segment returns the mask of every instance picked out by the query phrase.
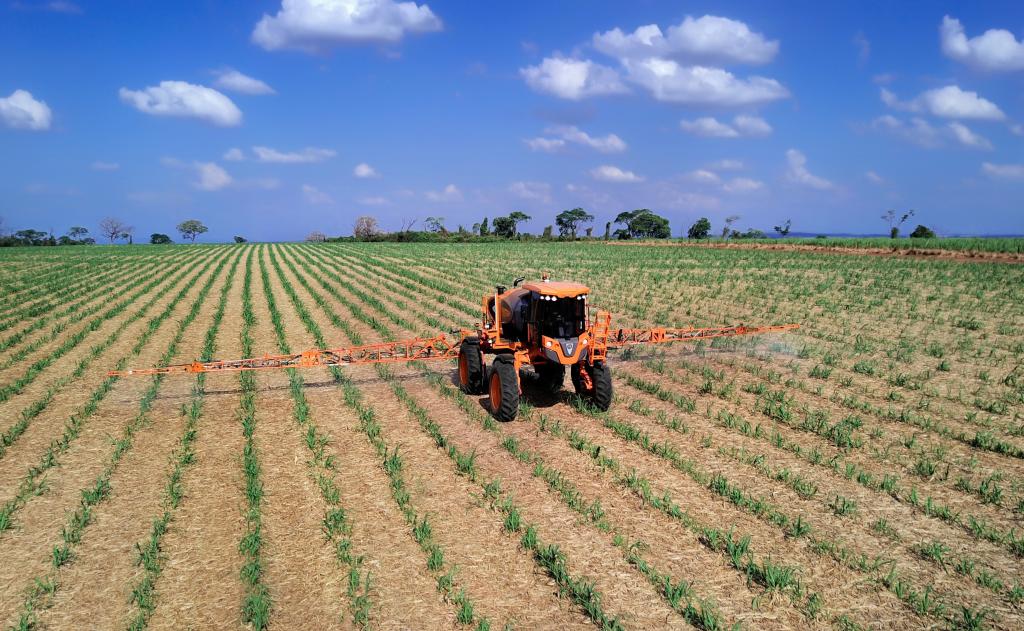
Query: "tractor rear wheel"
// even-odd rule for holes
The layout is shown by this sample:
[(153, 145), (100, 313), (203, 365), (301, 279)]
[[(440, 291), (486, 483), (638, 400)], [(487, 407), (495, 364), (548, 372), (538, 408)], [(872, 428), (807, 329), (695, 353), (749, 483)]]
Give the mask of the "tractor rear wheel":
[(487, 388), (486, 372), (482, 354), (479, 344), (479, 339), (475, 337), (468, 337), (461, 342), (459, 353), (458, 362), (460, 387), (465, 393), (476, 395), (483, 394)]
[(565, 373), (565, 369), (562, 364), (548, 363), (536, 365), (535, 369), (539, 379), (539, 384), (544, 391), (553, 394), (559, 392), (563, 386)]
[(498, 421), (506, 422), (514, 420), (518, 410), (520, 394), (518, 375), (515, 366), (514, 359), (510, 356), (499, 356), (493, 361), (490, 373), (489, 391), (491, 411)]
[(604, 361), (596, 361), (591, 365), (585, 362), (580, 362), (572, 366), (571, 375), (572, 381), (577, 394), (590, 400), (593, 405), (602, 411), (607, 411), (611, 405), (613, 394), (612, 380), (610, 370)]

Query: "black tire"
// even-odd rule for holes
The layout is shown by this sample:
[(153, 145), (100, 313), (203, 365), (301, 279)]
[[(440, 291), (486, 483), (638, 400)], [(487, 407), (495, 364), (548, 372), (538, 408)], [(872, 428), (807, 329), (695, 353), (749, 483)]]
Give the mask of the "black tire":
[(518, 376), (513, 359), (509, 356), (497, 356), (493, 362), (490, 370), (489, 393), (492, 413), (497, 420), (504, 422), (508, 422), (515, 419), (518, 409), (520, 394)]
[(486, 371), (478, 338), (470, 336), (462, 341), (458, 358), (460, 387), (465, 393), (476, 395), (485, 393), (487, 389)]
[(541, 388), (546, 392), (554, 394), (560, 391), (564, 385), (565, 368), (563, 364), (547, 363), (538, 365), (535, 368), (538, 378), (538, 382)]
[[(572, 366), (571, 375), (572, 381), (577, 394), (590, 400), (593, 405), (602, 411), (607, 411), (611, 404), (613, 396), (613, 389), (610, 369), (604, 362), (599, 360), (590, 365), (585, 362), (576, 363)], [(589, 377), (590, 385), (585, 384), (584, 371)]]

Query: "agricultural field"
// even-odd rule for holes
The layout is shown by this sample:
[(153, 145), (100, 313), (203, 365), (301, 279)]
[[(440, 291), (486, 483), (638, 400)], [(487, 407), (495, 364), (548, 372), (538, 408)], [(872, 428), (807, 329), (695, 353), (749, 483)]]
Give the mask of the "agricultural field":
[[(598, 243), (442, 245), (334, 243), (9, 249), (0, 253), (0, 616), (4, 628), (196, 629), (207, 628), (615, 629), (974, 628), (1021, 629), (1024, 613), (1024, 265), (814, 252), (680, 247), (611, 247)], [(800, 323), (793, 333), (628, 350), (611, 355), (616, 398), (608, 412), (598, 412), (571, 391), (544, 395), (524, 374), (525, 396), (516, 421), (501, 424), (489, 416), (486, 399), (459, 391), (454, 361), (189, 375), (111, 377), (106, 372), (219, 358), (237, 358), (434, 335), (478, 322), (481, 295), (521, 275), (538, 279), (542, 273), (590, 285), (592, 299), (622, 327)]]

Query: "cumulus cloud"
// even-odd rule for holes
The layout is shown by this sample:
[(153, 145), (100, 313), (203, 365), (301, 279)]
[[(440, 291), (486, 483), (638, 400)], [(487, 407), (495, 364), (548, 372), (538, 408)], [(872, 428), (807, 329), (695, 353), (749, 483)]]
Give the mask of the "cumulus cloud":
[(335, 45), (379, 42), (398, 43), (407, 34), (441, 31), (442, 23), (426, 4), (419, 5), (414, 2), (396, 2), (392, 0), (283, 0), (281, 8), (274, 17), (265, 13), (252, 32), (252, 41), (267, 50), (296, 49), (313, 52)]
[(1024, 180), (1024, 164), (996, 164), (985, 162), (982, 165), (982, 172), (989, 176), (996, 179), (1019, 180)]
[(913, 117), (906, 121), (890, 115), (884, 115), (875, 119), (871, 124), (872, 129), (893, 135), (907, 141), (925, 148), (938, 148), (951, 141), (965, 147), (976, 149), (989, 150), (993, 148), (991, 142), (973, 131), (961, 123), (954, 121), (941, 128), (935, 127), (920, 117)]
[(902, 101), (890, 90), (882, 88), (880, 92), (882, 102), (894, 109), (918, 113), (925, 112), (937, 117), (954, 119), (1005, 120), (1005, 115), (997, 105), (979, 96), (976, 92), (963, 90), (955, 85), (951, 85), (926, 91), (910, 101)]
[(380, 175), (373, 167), (366, 163), (359, 163), (353, 170), (353, 175), (358, 178), (366, 179), (371, 178), (377, 178), (381, 177)]
[(523, 199), (528, 200), (546, 203), (550, 203), (551, 199), (551, 188), (549, 184), (541, 182), (518, 181), (510, 184), (508, 188), (509, 192)]
[(591, 175), (594, 179), (608, 182), (623, 183), (635, 183), (644, 181), (643, 177), (638, 175), (631, 171), (624, 170), (618, 167), (610, 165), (603, 165), (589, 171)]
[(440, 191), (428, 191), (424, 194), (428, 200), (435, 202), (447, 202), (460, 201), (463, 199), (463, 195), (460, 189), (455, 184), (449, 184)]
[(739, 78), (724, 69), (704, 66), (683, 66), (673, 60), (661, 58), (650, 58), (641, 60), (625, 60), (624, 64), (630, 80), (647, 89), (656, 100), (678, 104), (721, 107), (753, 106), (766, 104), (789, 96), (789, 91), (776, 80), (758, 76)]
[(301, 188), (304, 197), (308, 203), (315, 205), (329, 204), (333, 202), (332, 198), (327, 194), (311, 185), (303, 184)]
[(557, 137), (553, 138), (540, 137), (525, 140), (526, 144), (534, 151), (554, 152), (564, 148), (568, 142), (591, 148), (603, 153), (613, 153), (625, 151), (627, 147), (626, 143), (614, 133), (601, 137), (592, 136), (574, 126), (554, 126), (546, 129), (545, 133)]
[(119, 163), (100, 161), (96, 161), (91, 164), (91, 169), (98, 171), (117, 171), (120, 167)]
[(157, 86), (152, 86), (139, 90), (120, 89), (119, 94), (122, 101), (144, 113), (159, 116), (188, 117), (197, 118), (219, 126), (238, 126), (242, 120), (242, 113), (228, 97), (214, 89), (181, 81), (163, 81)]
[(565, 140), (561, 139), (556, 139), (541, 137), (535, 137), (537, 138), (525, 139), (524, 142), (531, 150), (551, 153), (563, 149), (567, 144)]
[(759, 190), (763, 187), (763, 182), (751, 178), (737, 177), (730, 180), (724, 184), (722, 188), (727, 192), (734, 193), (747, 193)]
[(870, 170), (864, 173), (866, 179), (875, 184), (880, 185), (885, 184), (885, 179), (874, 171)]
[(223, 159), (227, 161), (243, 161), (245, 158), (244, 154), (241, 149), (237, 148), (231, 148), (222, 155)]
[(218, 77), (215, 83), (217, 86), (226, 90), (251, 95), (261, 95), (276, 94), (275, 90), (266, 83), (261, 80), (248, 76), (234, 69), (226, 69), (217, 73)]
[(381, 206), (389, 204), (390, 202), (387, 198), (379, 196), (372, 196), (370, 197), (365, 197), (357, 199), (356, 202), (364, 205), (375, 206)]
[(964, 125), (958, 122), (950, 122), (947, 127), (955, 140), (966, 147), (985, 150), (991, 150), (993, 147), (989, 140), (977, 134)]
[(664, 57), (690, 61), (753, 64), (764, 64), (770, 62), (776, 55), (779, 49), (779, 41), (767, 40), (762, 34), (754, 32), (743, 22), (717, 16), (705, 15), (699, 18), (685, 17), (680, 24), (668, 27), (666, 35), (656, 24), (645, 25), (628, 34), (617, 28), (593, 35), (593, 45), (600, 51), (615, 58), (631, 58)]
[(9, 97), (0, 97), (0, 118), (9, 128), (37, 131), (43, 131), (50, 129), (52, 118), (52, 112), (46, 103), (40, 100), (36, 100), (30, 92), (18, 88)]
[(258, 146), (254, 146), (252, 150), (258, 161), (270, 163), (315, 163), (322, 162), (338, 154), (335, 150), (312, 147), (307, 147), (298, 152), (282, 152), (268, 147)]
[(195, 169), (198, 179), (192, 184), (195, 188), (205, 191), (214, 191), (222, 189), (232, 184), (233, 180), (231, 176), (221, 167), (215, 163), (209, 162), (196, 162), (192, 164)]
[(682, 130), (698, 136), (724, 138), (735, 138), (743, 136), (765, 136), (770, 134), (774, 129), (763, 119), (759, 117), (744, 115), (734, 117), (732, 125), (721, 122), (713, 117), (702, 117), (692, 121), (684, 120), (679, 123)]
[(685, 175), (686, 179), (697, 183), (706, 184), (716, 184), (720, 182), (720, 177), (712, 171), (704, 169), (700, 169), (689, 172)]
[(1019, 42), (1010, 31), (1002, 29), (989, 29), (979, 36), (968, 39), (959, 20), (945, 15), (940, 28), (941, 49), (947, 57), (985, 71), (996, 72), (1019, 71), (1024, 69), (1024, 38)]
[(734, 159), (723, 159), (707, 165), (712, 169), (723, 170), (740, 170), (744, 168), (744, 165), (742, 161)]
[(786, 179), (791, 182), (799, 185), (820, 190), (827, 190), (833, 188), (833, 184), (829, 181), (823, 178), (816, 176), (809, 172), (806, 166), (807, 161), (805, 155), (801, 152), (795, 149), (789, 149), (786, 153), (786, 157), (788, 165), (786, 172)]
[(520, 70), (521, 75), (529, 86), (537, 92), (548, 93), (563, 99), (578, 100), (586, 97), (624, 93), (628, 91), (615, 70), (587, 59), (574, 59), (557, 56), (545, 58), (538, 66), (529, 66)]

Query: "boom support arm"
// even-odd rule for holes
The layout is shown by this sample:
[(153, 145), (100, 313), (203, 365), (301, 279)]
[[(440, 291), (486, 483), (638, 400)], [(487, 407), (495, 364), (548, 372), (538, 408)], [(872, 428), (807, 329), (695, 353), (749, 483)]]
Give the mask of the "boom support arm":
[(786, 324), (786, 325), (751, 327), (741, 325), (728, 327), (698, 328), (657, 328), (635, 329), (610, 329), (608, 333), (607, 346), (613, 348), (642, 344), (652, 344), (683, 341), (690, 341), (713, 338), (760, 334), (785, 331), (799, 328), (798, 324)]

